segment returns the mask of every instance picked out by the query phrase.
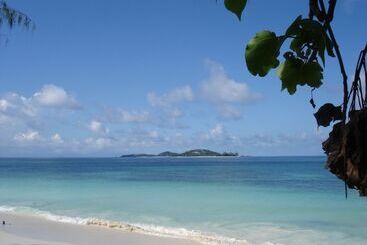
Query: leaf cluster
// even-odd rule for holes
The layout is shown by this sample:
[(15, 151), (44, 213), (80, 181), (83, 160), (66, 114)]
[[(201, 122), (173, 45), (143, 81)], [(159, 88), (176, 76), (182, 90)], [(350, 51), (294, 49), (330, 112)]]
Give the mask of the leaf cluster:
[[(248, 70), (254, 75), (265, 76), (272, 69), (277, 69), (277, 74), (282, 83), (282, 90), (286, 89), (291, 94), (295, 93), (298, 85), (301, 86), (307, 85), (312, 88), (318, 88), (322, 85), (323, 73), (323, 67), (325, 64), (325, 51), (330, 56), (334, 56), (331, 42), (323, 26), (317, 21), (299, 16), (287, 29), (283, 35), (277, 36), (274, 32), (266, 31), (258, 32), (248, 43), (245, 50), (245, 57)], [(289, 49), (283, 55), (284, 61), (281, 65), (279, 60), (280, 50), (286, 40), (290, 40)]]
[[(245, 58), (247, 67), (250, 73), (256, 76), (264, 77), (273, 69), (277, 70), (277, 75), (281, 81), (281, 89), (286, 90), (292, 95), (297, 92), (297, 87), (307, 85), (313, 90), (320, 87), (323, 83), (325, 62), (325, 56), (335, 57), (334, 50), (334, 43), (330, 37), (327, 29), (330, 21), (333, 19), (333, 13), (336, 1), (332, 0), (327, 14), (324, 8), (320, 9), (317, 0), (310, 0), (310, 15), (306, 18), (298, 16), (280, 36), (269, 30), (259, 31), (247, 44), (245, 50)], [(315, 115), (319, 125), (325, 126), (330, 124), (331, 121), (338, 120), (342, 120), (339, 113), (341, 109), (330, 104), (325, 104)], [(225, 7), (234, 14), (241, 20), (241, 16), (246, 6), (247, 0), (224, 0)], [(282, 48), (286, 43), (290, 44), (282, 56), (280, 55)], [(313, 107), (315, 105), (313, 99), (312, 100)], [(282, 62), (279, 60), (283, 57)]]

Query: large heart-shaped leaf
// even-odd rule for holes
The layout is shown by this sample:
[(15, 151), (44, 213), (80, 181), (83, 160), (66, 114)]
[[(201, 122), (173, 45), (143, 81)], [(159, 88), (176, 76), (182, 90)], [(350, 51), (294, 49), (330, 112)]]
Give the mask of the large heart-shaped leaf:
[(250, 40), (246, 47), (245, 54), (246, 62), (248, 70), (254, 75), (258, 75), (262, 77), (268, 73), (270, 69), (275, 68), (279, 65), (279, 61), (277, 58), (279, 54), (279, 50), (281, 42), (277, 36), (273, 32), (267, 31), (261, 31), (256, 34), (255, 37)]
[(242, 13), (246, 5), (247, 1), (248, 0), (224, 0), (224, 3), (226, 8), (237, 16), (240, 21), (241, 19)]

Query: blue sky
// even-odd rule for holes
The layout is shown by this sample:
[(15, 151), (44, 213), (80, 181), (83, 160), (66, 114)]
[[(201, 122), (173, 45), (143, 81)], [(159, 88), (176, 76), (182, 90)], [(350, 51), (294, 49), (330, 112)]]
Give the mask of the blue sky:
[[(207, 0), (121, 1), (48, 1), (44, 0), (22, 1), (11, 0), (8, 4), (30, 15), (36, 23), (36, 29), (32, 31), (1, 29), (0, 44), (0, 156), (117, 156), (124, 153), (148, 152), (155, 153), (166, 150), (179, 151), (198, 147), (222, 151), (235, 151), (245, 155), (322, 155), (321, 143), (327, 136), (329, 128), (318, 129), (312, 115), (315, 111), (308, 102), (310, 98), (310, 89), (306, 87), (299, 88), (297, 94), (292, 96), (280, 91), (280, 82), (273, 71), (265, 78), (254, 77), (247, 71), (244, 61), (244, 46), (257, 31), (268, 29), (280, 34), (300, 14), (307, 15), (307, 1), (282, 0), (274, 4), (266, 0), (249, 0), (241, 23), (224, 8), (222, 1)], [(366, 18), (367, 0), (340, 0), (337, 8), (333, 25), (343, 53), (348, 72), (352, 74), (359, 51), (365, 44), (367, 32), (364, 22)], [(341, 103), (341, 82), (336, 59), (327, 59), (324, 84), (314, 95), (318, 107), (326, 102)]]

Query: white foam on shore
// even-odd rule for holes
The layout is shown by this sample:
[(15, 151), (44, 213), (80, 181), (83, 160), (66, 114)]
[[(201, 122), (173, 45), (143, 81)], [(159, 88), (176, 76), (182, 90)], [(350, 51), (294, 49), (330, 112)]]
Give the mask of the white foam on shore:
[(0, 212), (11, 212), (15, 211), (16, 208), (7, 206), (0, 206)]
[(23, 215), (34, 216), (40, 217), (48, 220), (57, 222), (74, 224), (85, 225), (87, 224), (88, 220), (88, 219), (77, 217), (72, 217), (57, 215), (53, 214), (49, 212), (26, 207), (18, 207), (0, 206), (0, 212), (11, 213)]
[[(40, 217), (48, 220), (57, 222), (81, 225), (89, 225), (121, 230), (127, 232), (134, 232), (142, 234), (164, 237), (186, 239), (198, 242), (202, 244), (211, 245), (250, 245), (248, 241), (216, 235), (217, 234), (210, 234), (199, 231), (182, 228), (175, 228), (144, 224), (132, 224), (94, 218), (68, 217), (70, 216), (55, 215), (49, 212), (26, 207), (18, 207), (0, 206), (0, 212), (1, 212)], [(272, 245), (273, 243), (268, 242), (267, 245)]]
[(158, 226), (154, 225), (140, 224), (130, 224), (110, 221), (98, 219), (89, 219), (86, 225), (92, 225), (106, 227), (110, 228), (119, 229), (130, 232), (135, 232), (143, 234), (158, 236), (162, 237), (179, 238), (192, 240), (203, 244), (214, 245), (246, 245), (251, 244), (245, 240), (241, 240), (233, 238), (230, 238), (213, 234), (209, 234), (198, 231), (185, 229), (186, 228), (177, 228)]

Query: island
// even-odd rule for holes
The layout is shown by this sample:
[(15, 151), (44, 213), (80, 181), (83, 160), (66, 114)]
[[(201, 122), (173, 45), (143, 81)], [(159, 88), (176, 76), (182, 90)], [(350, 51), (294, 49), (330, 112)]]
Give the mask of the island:
[(220, 153), (213, 151), (205, 149), (192, 149), (194, 150), (189, 150), (182, 153), (178, 153), (167, 151), (157, 154), (158, 155), (152, 154), (130, 154), (119, 156), (122, 157), (235, 157), (239, 156), (238, 153), (226, 152)]

